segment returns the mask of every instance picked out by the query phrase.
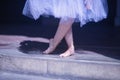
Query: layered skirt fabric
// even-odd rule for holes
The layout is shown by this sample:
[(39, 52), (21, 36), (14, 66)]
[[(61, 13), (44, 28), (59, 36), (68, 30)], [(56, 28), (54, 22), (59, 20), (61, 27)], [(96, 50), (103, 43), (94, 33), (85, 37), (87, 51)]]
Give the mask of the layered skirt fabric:
[[(80, 22), (81, 24), (81, 26), (87, 23), (87, 22), (91, 22), (92, 21), (97, 22), (101, 20), (102, 20), (107, 17), (107, 1), (105, 0), (27, 0), (24, 7), (23, 12), (24, 15), (34, 19), (36, 20), (42, 15), (46, 16), (50, 16), (50, 15), (55, 17), (56, 18), (61, 18), (65, 20), (69, 19), (70, 18), (74, 18), (75, 20), (75, 22)], [(88, 6), (90, 7), (87, 7)]]

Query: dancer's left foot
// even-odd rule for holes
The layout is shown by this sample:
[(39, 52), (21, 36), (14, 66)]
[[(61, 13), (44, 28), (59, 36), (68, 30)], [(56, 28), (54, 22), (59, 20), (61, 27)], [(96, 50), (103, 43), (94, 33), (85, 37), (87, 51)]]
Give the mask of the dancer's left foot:
[(68, 57), (74, 54), (75, 53), (74, 46), (73, 48), (69, 48), (68, 50), (61, 54), (60, 53), (60, 57)]
[(50, 39), (49, 46), (45, 51), (42, 52), (46, 54), (52, 53), (55, 49), (53, 41), (53, 39)]

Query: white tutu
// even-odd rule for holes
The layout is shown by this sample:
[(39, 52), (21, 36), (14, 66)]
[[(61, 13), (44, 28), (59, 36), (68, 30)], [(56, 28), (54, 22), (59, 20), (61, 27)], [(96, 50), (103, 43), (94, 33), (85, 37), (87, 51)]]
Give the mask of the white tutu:
[[(37, 19), (42, 15), (48, 16), (51, 15), (55, 17), (56, 18), (62, 18), (66, 20), (66, 19), (73, 18), (76, 20), (74, 21), (79, 21), (81, 24), (81, 26), (87, 23), (88, 22), (92, 21), (97, 22), (107, 17), (107, 4), (106, 0), (27, 0), (25, 4), (25, 6), (23, 10), (23, 14), (36, 20)], [(89, 6), (89, 10), (86, 6), (87, 3)]]

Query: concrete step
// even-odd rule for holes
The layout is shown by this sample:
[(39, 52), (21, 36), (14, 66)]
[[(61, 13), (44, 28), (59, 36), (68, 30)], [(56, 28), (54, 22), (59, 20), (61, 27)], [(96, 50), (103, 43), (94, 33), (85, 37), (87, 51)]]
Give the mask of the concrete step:
[(8, 72), (0, 72), (0, 80), (70, 80), (68, 79), (64, 79), (53, 77), (49, 77), (47, 76), (48, 77), (44, 76), (38, 75), (40, 76), (36, 75), (31, 75), (21, 74)]
[(3, 71), (8, 71), (18, 73), (33, 75), (44, 75), (55, 76), (63, 78), (76, 80), (80, 80), (80, 78), (82, 78), (94, 80), (120, 80), (120, 75), (119, 77), (120, 71), (120, 60), (115, 59), (96, 53), (97, 52), (87, 51), (82, 50), (80, 51), (76, 51), (76, 54), (70, 57), (65, 58), (61, 58), (57, 55), (45, 55), (43, 54), (39, 51), (30, 51), (29, 54), (25, 54), (25, 53), (19, 51), (19, 49), (15, 48), (1, 48), (0, 51), (0, 70)]

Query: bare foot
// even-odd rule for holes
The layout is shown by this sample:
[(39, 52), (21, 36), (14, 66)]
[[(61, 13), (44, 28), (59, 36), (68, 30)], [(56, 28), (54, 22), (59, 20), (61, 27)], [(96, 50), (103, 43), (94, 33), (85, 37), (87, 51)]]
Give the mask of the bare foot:
[(43, 53), (48, 54), (54, 51), (55, 49), (53, 42), (53, 39), (50, 39), (49, 46), (44, 52), (43, 50)]
[(67, 57), (73, 55), (75, 51), (74, 48), (73, 46), (73, 48), (69, 48), (68, 50), (61, 54), (60, 53), (60, 57)]

